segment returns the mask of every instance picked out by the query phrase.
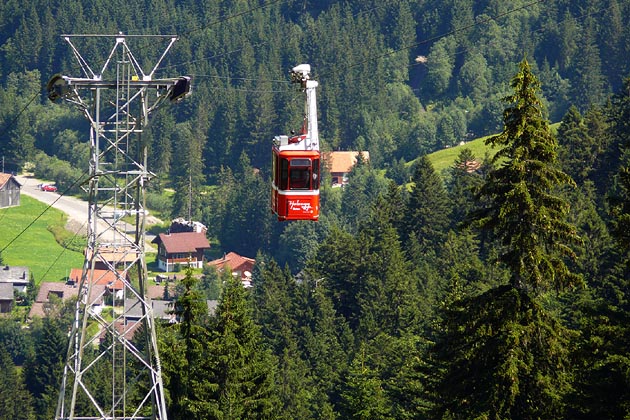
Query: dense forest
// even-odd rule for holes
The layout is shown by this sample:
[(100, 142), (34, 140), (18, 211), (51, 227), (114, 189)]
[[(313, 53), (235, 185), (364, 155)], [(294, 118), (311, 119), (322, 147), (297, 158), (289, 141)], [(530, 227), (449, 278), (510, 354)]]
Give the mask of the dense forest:
[[(78, 74), (80, 70), (60, 34), (176, 34), (180, 37), (159, 72), (163, 77), (190, 75), (194, 94), (181, 103), (155, 112), (149, 127), (151, 182), (147, 206), (168, 217), (186, 216), (189, 208), (221, 248), (257, 258), (253, 289), (243, 289), (228, 276), (206, 271), (200, 280), (187, 271), (175, 298), (181, 324), (159, 325), (158, 334), (170, 415), (174, 419), (318, 418), (361, 419), (624, 419), (630, 418), (630, 67), (630, 3), (616, 0), (395, 0), (389, 1), (255, 0), (151, 1), (6, 0), (0, 6), (0, 151), (7, 171), (29, 170), (64, 187), (72, 186), (88, 166), (87, 123), (76, 109), (49, 103), (44, 88), (52, 74)], [(271, 139), (301, 125), (301, 100), (288, 82), (287, 71), (298, 63), (310, 63), (318, 82), (321, 142), (327, 150), (369, 150), (370, 161), (359, 160), (343, 190), (323, 186), (320, 222), (276, 223), (268, 207)], [(52, 419), (73, 308), (69, 302), (50, 308), (55, 314), (23, 328), (20, 319), (0, 320), (0, 419)], [(450, 169), (438, 174), (425, 155), (482, 135), (497, 154), (478, 157), (464, 147)], [(91, 60), (104, 56), (110, 47), (93, 38), (80, 47)], [(219, 296), (217, 312), (208, 316), (204, 299)], [(147, 62), (154, 46), (139, 45)], [(481, 162), (479, 169), (467, 171), (471, 161)]]

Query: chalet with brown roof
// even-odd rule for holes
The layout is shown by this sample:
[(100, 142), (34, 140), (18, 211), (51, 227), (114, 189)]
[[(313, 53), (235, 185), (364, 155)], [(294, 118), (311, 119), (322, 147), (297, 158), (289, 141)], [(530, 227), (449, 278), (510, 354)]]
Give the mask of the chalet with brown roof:
[(53, 282), (43, 282), (40, 286), (38, 294), (29, 312), (29, 318), (31, 319), (35, 317), (44, 317), (48, 315), (50, 305), (53, 301), (58, 300), (64, 301), (78, 295), (79, 291), (78, 284)]
[(331, 152), (323, 153), (323, 159), (326, 165), (329, 167), (332, 178), (332, 182), (333, 186), (342, 186), (348, 184), (348, 175), (356, 163), (360, 154), (365, 161), (369, 161), (369, 152), (365, 151), (361, 152), (357, 151), (335, 151)]
[(176, 264), (183, 266), (189, 265), (194, 268), (202, 268), (204, 260), (204, 252), (210, 249), (210, 245), (204, 232), (181, 232), (177, 233), (161, 233), (151, 242), (157, 244), (158, 248), (157, 262), (160, 270), (167, 272), (174, 271)]
[(217, 259), (209, 262), (208, 265), (215, 268), (219, 273), (227, 269), (231, 271), (234, 275), (239, 277), (245, 287), (251, 287), (251, 281), (252, 271), (255, 264), (255, 259), (242, 256), (234, 252), (230, 252), (222, 257), (224, 258)]
[(4, 173), (0, 173), (0, 208), (16, 206), (20, 206), (20, 194), (21, 184), (17, 181), (13, 175)]

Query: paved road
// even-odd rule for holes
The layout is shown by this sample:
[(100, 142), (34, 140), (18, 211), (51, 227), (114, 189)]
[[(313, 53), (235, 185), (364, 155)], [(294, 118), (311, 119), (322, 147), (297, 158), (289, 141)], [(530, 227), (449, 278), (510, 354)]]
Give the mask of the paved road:
[[(87, 202), (72, 196), (61, 196), (59, 193), (42, 191), (37, 185), (44, 183), (43, 181), (29, 176), (19, 175), (15, 177), (22, 186), (21, 193), (30, 196), (67, 214), (69, 219), (68, 227), (74, 232), (80, 229), (86, 230), (88, 218), (88, 204)], [(147, 235), (146, 238), (145, 250), (151, 252), (156, 250), (151, 244), (152, 236)], [(128, 233), (132, 233), (132, 225), (123, 222), (119, 222)], [(104, 223), (99, 227), (102, 231), (106, 230), (106, 226)]]

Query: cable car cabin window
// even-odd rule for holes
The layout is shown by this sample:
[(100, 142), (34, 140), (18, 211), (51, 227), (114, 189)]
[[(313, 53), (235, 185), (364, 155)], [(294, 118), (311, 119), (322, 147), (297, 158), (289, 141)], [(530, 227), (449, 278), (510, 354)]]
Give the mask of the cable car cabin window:
[(272, 173), (273, 185), (277, 187), (279, 182), (278, 169), (278, 164), (277, 159), (278, 161), (278, 157), (275, 153), (272, 156)]
[(314, 158), (312, 167), (313, 169), (313, 189), (315, 190), (319, 189), (320, 182), (319, 177), (319, 169), (320, 171), (319, 159), (315, 159)]
[(290, 167), (290, 189), (294, 190), (295, 189), (305, 190), (310, 189), (311, 171), (311, 163), (310, 159), (292, 159)]
[(288, 159), (284, 158), (286, 159), (281, 159), (280, 166), (280, 180), (279, 189), (283, 190), (287, 190), (288, 188), (288, 181), (289, 163)]

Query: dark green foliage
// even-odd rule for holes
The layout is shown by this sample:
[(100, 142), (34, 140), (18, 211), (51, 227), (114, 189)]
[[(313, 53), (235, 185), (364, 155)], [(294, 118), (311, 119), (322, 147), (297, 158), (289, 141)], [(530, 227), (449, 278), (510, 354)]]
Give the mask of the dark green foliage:
[(298, 346), (298, 324), (302, 307), (298, 308), (297, 290), (298, 286), (288, 271), (281, 270), (274, 260), (259, 262), (265, 265), (258, 272), (254, 282), (254, 304), (257, 321), (261, 327), (263, 336), (273, 353), (278, 356), (278, 370), (277, 383), (280, 395), (283, 411), (288, 418), (302, 418), (311, 416), (312, 394), (312, 385), (309, 371), (306, 363), (301, 357)]
[(392, 223), (395, 214), (393, 209), (382, 195), (373, 205), (370, 217), (359, 229), (358, 244), (360, 251), (357, 275), (360, 280), (358, 287), (356, 298), (360, 308), (359, 328), (355, 335), (358, 340), (367, 340), (381, 332), (393, 336), (397, 336), (417, 327), (420, 317), (417, 310), (417, 284), (409, 274), (411, 268), (403, 252), (397, 232)]
[(259, 327), (254, 323), (245, 290), (238, 280), (228, 279), (209, 332), (210, 336), (207, 345), (208, 352), (205, 358), (196, 369), (199, 375), (203, 372), (203, 376), (197, 376), (192, 383), (192, 390), (200, 398), (189, 402), (189, 408), (200, 419), (229, 418), (266, 419), (279, 417), (281, 413), (277, 412), (279, 400), (275, 385), (275, 358), (264, 345)]
[(520, 70), (512, 80), (513, 95), (506, 96), (505, 101), (508, 105), (504, 112), (504, 129), (501, 134), (488, 139), (485, 143), (499, 148), (492, 161), (498, 164), (498, 168), (490, 172), (479, 193), (480, 199), (488, 200), (487, 205), (473, 216), (477, 227), (495, 232), (500, 240), (502, 248), (499, 260), (507, 265), (511, 272), (511, 285), (528, 290), (543, 290), (550, 287), (559, 288), (576, 283), (580, 280), (567, 269), (565, 259), (574, 255), (570, 245), (578, 240), (575, 228), (565, 220), (569, 210), (569, 204), (556, 193), (556, 188), (563, 185), (573, 185), (571, 178), (554, 166), (556, 159), (556, 141), (544, 116), (545, 109), (538, 96), (539, 82), (532, 73), (527, 60), (522, 60)]
[(203, 142), (198, 134), (195, 133), (189, 123), (183, 123), (175, 127), (174, 136), (174, 146), (178, 152), (180, 159), (171, 172), (175, 194), (173, 200), (172, 217), (182, 217), (188, 220), (199, 220), (201, 216), (201, 200), (200, 193), (202, 185), (204, 182), (203, 167), (203, 163), (201, 159), (203, 148)]
[(220, 298), (222, 287), (222, 277), (219, 272), (217, 272), (216, 268), (206, 265), (203, 268), (203, 274), (201, 278), (199, 283), (199, 287), (202, 292), (203, 296), (207, 299), (213, 300), (217, 300)]
[(483, 180), (481, 176), (482, 164), (481, 160), (474, 155), (470, 149), (464, 148), (459, 154), (450, 171), (450, 179), (447, 185), (449, 197), (452, 204), (452, 218), (455, 223), (463, 221), (467, 215), (471, 213), (475, 205), (474, 194), (475, 190), (480, 186)]
[(575, 364), (576, 387), (571, 400), (571, 416), (576, 419), (599, 418), (621, 419), (627, 417), (630, 412), (630, 393), (628, 389), (630, 366), (630, 339), (630, 288), (628, 282), (630, 274), (630, 242), (628, 238), (628, 224), (630, 209), (630, 179), (628, 173), (628, 166), (623, 166), (619, 172), (621, 191), (617, 205), (613, 208), (612, 233), (619, 245), (618, 250), (609, 252), (609, 257), (613, 262), (613, 266), (602, 276), (594, 279), (593, 288), (582, 294), (575, 304), (574, 321), (583, 334), (576, 349)]
[(247, 156), (243, 154), (239, 163), (239, 167), (231, 180), (226, 180), (225, 188), (222, 192), (223, 196), (219, 198), (223, 203), (221, 218), (217, 235), (222, 245), (225, 250), (233, 251), (245, 256), (255, 256), (258, 251), (268, 249), (270, 245), (273, 225), (274, 221), (269, 206), (269, 185), (251, 165)]
[(575, 390), (569, 401), (571, 418), (578, 419), (607, 418), (620, 419), (627, 417), (630, 412), (630, 395), (628, 391), (630, 360), (628, 350), (630, 346), (628, 325), (630, 325), (630, 308), (628, 280), (630, 273), (628, 262), (630, 258), (627, 252), (616, 253), (618, 261), (603, 279), (594, 282), (593, 287), (580, 295), (573, 305), (576, 326), (582, 333), (575, 350), (573, 367), (575, 376)]
[(170, 413), (176, 417), (184, 417), (193, 416), (200, 419), (192, 407), (197, 399), (202, 399), (206, 396), (195, 391), (195, 385), (198, 381), (205, 382), (208, 377), (203, 373), (203, 365), (207, 357), (207, 343), (208, 337), (207, 324), (208, 320), (206, 303), (202, 296), (196, 289), (197, 280), (192, 274), (192, 269), (187, 268), (185, 277), (180, 281), (185, 291), (176, 299), (173, 310), (180, 322), (176, 328), (170, 328), (166, 331), (161, 353), (164, 360), (165, 388), (170, 391)]
[(429, 249), (435, 251), (444, 240), (451, 222), (450, 218), (451, 204), (442, 180), (436, 172), (427, 157), (423, 155), (416, 164), (412, 178), (412, 185), (407, 204), (405, 240), (416, 240), (422, 252)]
[(358, 265), (360, 261), (360, 250), (356, 239), (351, 235), (337, 228), (333, 228), (330, 233), (320, 246), (315, 257), (311, 262), (313, 271), (325, 282), (327, 290), (337, 313), (343, 316), (349, 323), (353, 329), (358, 326), (360, 315), (360, 306), (357, 295), (360, 286), (358, 274)]
[(33, 407), (38, 418), (50, 418), (54, 417), (67, 347), (67, 329), (69, 325), (65, 325), (57, 319), (46, 317), (37, 327), (35, 336), (33, 353), (27, 359), (24, 366), (24, 378), (26, 378), (26, 388), (32, 394), (34, 401)]
[(477, 418), (496, 419), (554, 419), (563, 418), (564, 406), (563, 397), (570, 389), (567, 350), (569, 332), (524, 291), (510, 286), (501, 286), (476, 297), (465, 298), (454, 302), (445, 312), (444, 321), (437, 333), (437, 341), (431, 352), (431, 369), (427, 377), (433, 406), (429, 418), (450, 419), (473, 419)]
[(558, 158), (561, 163), (563, 171), (570, 175), (577, 184), (582, 184), (589, 176), (594, 169), (594, 164), (601, 150), (598, 144), (598, 139), (593, 136), (590, 129), (587, 124), (586, 120), (580, 114), (576, 107), (571, 107), (565, 116), (558, 130), (558, 144), (559, 142)]
[(630, 249), (630, 166), (625, 166), (619, 170), (619, 182), (621, 195), (612, 210), (613, 221), (612, 232), (624, 249)]
[(614, 196), (618, 194), (614, 189), (619, 171), (623, 166), (627, 166), (630, 159), (630, 97), (627, 92), (630, 92), (630, 78), (624, 79), (623, 87), (621, 91), (611, 96), (610, 101), (604, 110), (608, 123), (606, 140), (605, 149), (598, 157), (596, 164), (596, 174), (594, 174), (596, 185), (600, 194), (604, 195), (608, 193)]
[(368, 218), (370, 211), (370, 205), (376, 198), (386, 190), (387, 182), (370, 164), (359, 159), (350, 173), (348, 183), (343, 189), (342, 195), (341, 210), (344, 219), (349, 226), (356, 228), (360, 223)]
[(31, 420), (35, 419), (32, 407), (32, 398), (30, 393), (26, 390), (23, 379), (13, 363), (10, 354), (0, 345), (0, 370), (2, 374), (0, 377), (0, 420)]
[(376, 419), (381, 420), (392, 419), (390, 402), (384, 392), (382, 383), (377, 373), (370, 369), (368, 357), (365, 348), (361, 347), (351, 365), (348, 379), (346, 383), (346, 388), (342, 394), (343, 418), (361, 420)]
[(33, 350), (33, 345), (30, 334), (22, 328), (21, 323), (17, 320), (9, 318), (0, 320), (0, 348), (1, 348), (8, 352), (13, 361), (16, 366), (21, 366), (24, 362), (27, 355), (31, 354)]

